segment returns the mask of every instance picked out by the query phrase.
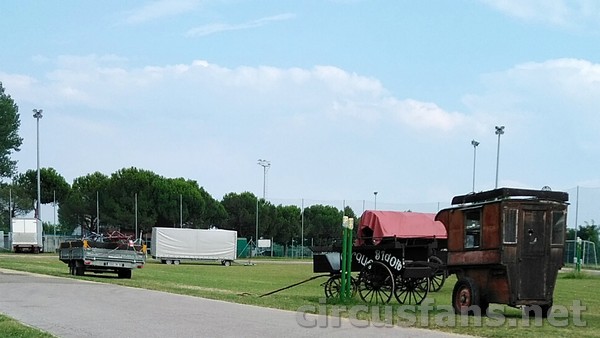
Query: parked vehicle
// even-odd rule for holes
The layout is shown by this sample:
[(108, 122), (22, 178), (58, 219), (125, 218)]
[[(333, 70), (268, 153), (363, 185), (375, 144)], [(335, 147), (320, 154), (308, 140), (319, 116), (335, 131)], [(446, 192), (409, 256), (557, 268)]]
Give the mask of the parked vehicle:
[[(388, 303), (393, 294), (401, 304), (420, 304), (428, 292), (437, 285), (441, 287), (447, 274), (456, 274), (458, 280), (454, 286), (451, 300), (455, 312), (459, 314), (486, 314), (490, 303), (504, 304), (515, 307), (523, 307), (530, 315), (545, 317), (550, 313), (553, 302), (553, 294), (558, 273), (563, 265), (568, 199), (568, 193), (555, 191), (506, 188), (499, 188), (493, 190), (457, 196), (452, 199), (452, 207), (439, 211), (435, 216), (435, 226), (442, 224), (440, 233), (427, 222), (404, 222), (405, 226), (393, 227), (401, 213), (366, 211), (362, 216), (357, 234), (358, 238), (353, 246), (352, 271), (359, 271), (358, 277), (353, 279), (353, 287), (365, 302)], [(324, 284), (326, 297), (339, 297), (341, 264), (340, 247), (314, 248), (313, 263), (314, 272), (330, 272), (330, 279)], [(418, 213), (403, 213), (413, 218)]]
[[(442, 288), (446, 278), (445, 259), (446, 231), (443, 224), (434, 220), (435, 214), (410, 212), (380, 211), (368, 210), (361, 216), (356, 240), (353, 246), (351, 268), (353, 272), (360, 272), (353, 280), (353, 288), (363, 301), (379, 304), (389, 302), (393, 295), (400, 304), (415, 305), (421, 303), (429, 291), (435, 292)], [(341, 252), (339, 247), (313, 247), (313, 272), (329, 272), (331, 277), (323, 284), (326, 298), (338, 298), (341, 287)]]
[(43, 252), (43, 233), (42, 222), (36, 218), (12, 218), (11, 225), (10, 239), (12, 250), (15, 252), (21, 252), (25, 251), (29, 252), (38, 253)]
[(484, 315), (490, 303), (506, 304), (514, 307), (523, 306), (527, 309), (537, 309), (536, 316), (547, 317), (553, 303), (553, 294), (558, 272), (563, 265), (563, 255), (565, 239), (568, 199), (568, 193), (543, 190), (500, 188), (494, 190), (453, 197), (453, 206), (438, 213), (436, 219), (444, 224), (448, 231), (448, 254), (447, 265), (449, 272), (457, 275), (458, 280), (454, 287), (452, 298), (452, 303), (456, 312), (463, 314), (479, 311)]
[(237, 257), (237, 231), (217, 229), (195, 229), (155, 227), (152, 230), (151, 251), (152, 257), (164, 264), (178, 264), (183, 260), (207, 260), (220, 261), (222, 265), (229, 266)]
[(141, 268), (145, 265), (146, 245), (136, 245), (130, 238), (119, 233), (112, 233), (105, 237), (104, 236), (95, 238), (64, 242), (60, 244), (59, 255), (59, 259), (68, 265), (71, 275), (83, 276), (85, 272), (102, 273), (117, 273), (118, 277), (130, 279), (132, 276), (132, 270)]

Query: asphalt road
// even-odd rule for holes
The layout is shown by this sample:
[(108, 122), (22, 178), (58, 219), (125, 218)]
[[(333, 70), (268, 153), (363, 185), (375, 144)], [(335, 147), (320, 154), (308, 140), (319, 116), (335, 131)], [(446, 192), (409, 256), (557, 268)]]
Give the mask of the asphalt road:
[(410, 328), (368, 326), (362, 329), (355, 325), (363, 326), (369, 323), (328, 318), (311, 315), (305, 316), (301, 313), (230, 303), (168, 293), (79, 280), (68, 278), (53, 277), (0, 269), (0, 312), (29, 325), (51, 333), (59, 337), (246, 337), (266, 337), (270, 336), (305, 337), (325, 336), (330, 337), (460, 337), (435, 331)]

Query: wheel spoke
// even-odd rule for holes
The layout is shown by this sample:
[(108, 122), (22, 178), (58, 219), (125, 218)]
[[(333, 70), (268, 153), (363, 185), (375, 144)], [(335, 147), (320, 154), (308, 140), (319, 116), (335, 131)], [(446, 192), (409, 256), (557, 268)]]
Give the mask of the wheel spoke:
[(384, 304), (390, 301), (394, 288), (394, 277), (388, 267), (381, 262), (376, 261), (370, 263), (364, 267), (359, 276), (358, 291), (361, 298), (366, 302), (374, 302), (377, 304)]

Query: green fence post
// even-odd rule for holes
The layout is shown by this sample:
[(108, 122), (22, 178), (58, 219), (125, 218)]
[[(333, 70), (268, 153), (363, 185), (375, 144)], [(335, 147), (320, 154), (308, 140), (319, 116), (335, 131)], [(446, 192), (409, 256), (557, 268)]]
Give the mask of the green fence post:
[(352, 268), (352, 258), (353, 224), (353, 218), (349, 218), (348, 224), (348, 228), (346, 229), (347, 235), (347, 243), (346, 248), (347, 246), (346, 255), (346, 276), (345, 274), (346, 282), (346, 289), (344, 290), (348, 299), (352, 298), (352, 287), (353, 289), (351, 276)]
[(342, 225), (343, 228), (342, 233), (342, 243), (341, 264), (341, 274), (340, 279), (341, 277), (340, 294), (340, 301), (344, 302), (346, 298), (346, 280), (345, 276), (346, 270), (346, 253), (348, 244), (347, 242), (348, 220), (348, 216), (343, 216)]
[(576, 244), (576, 256), (577, 254), (576, 261), (576, 270), (577, 272), (581, 272), (582, 254), (582, 239), (579, 237), (577, 237)]

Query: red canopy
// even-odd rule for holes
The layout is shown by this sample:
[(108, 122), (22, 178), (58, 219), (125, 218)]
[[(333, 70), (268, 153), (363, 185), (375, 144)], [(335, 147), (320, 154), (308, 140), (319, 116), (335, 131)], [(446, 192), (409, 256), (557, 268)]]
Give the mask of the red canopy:
[(357, 245), (363, 245), (363, 238), (373, 238), (373, 242), (376, 244), (384, 237), (409, 238), (428, 238), (447, 239), (447, 233), (443, 223), (434, 220), (436, 215), (431, 213), (403, 212), (366, 210), (361, 217), (357, 233)]

